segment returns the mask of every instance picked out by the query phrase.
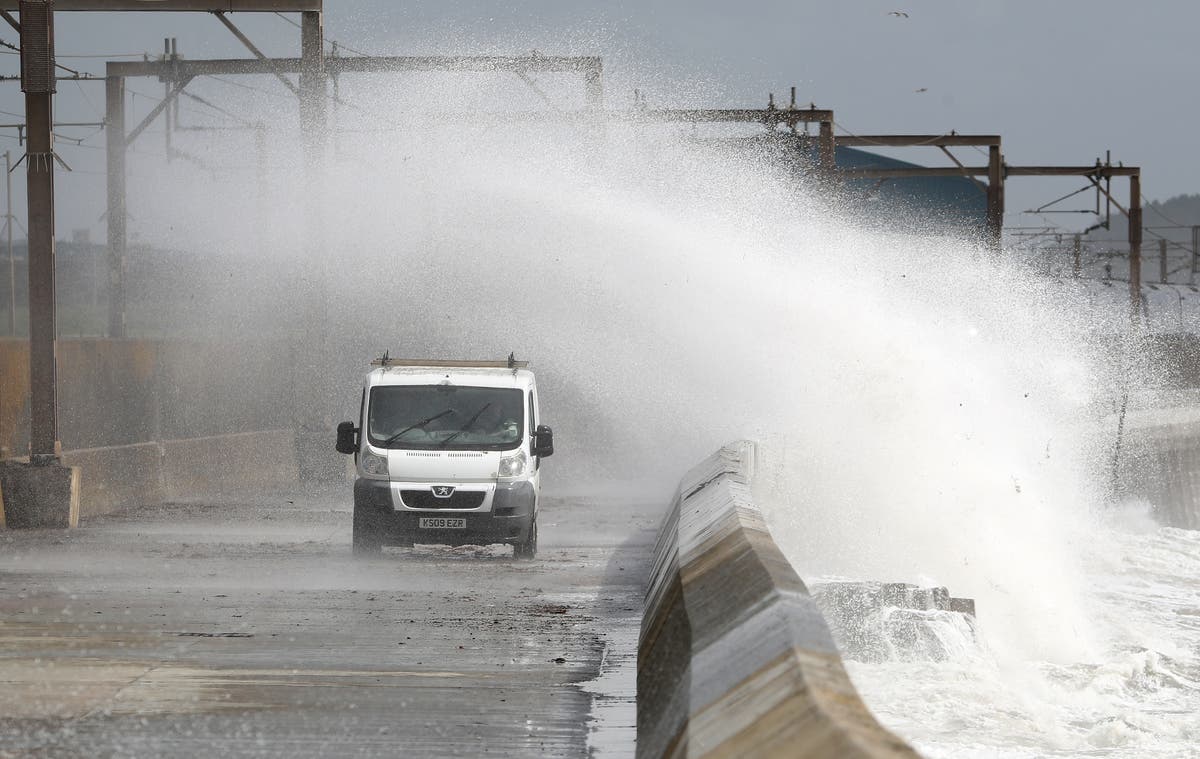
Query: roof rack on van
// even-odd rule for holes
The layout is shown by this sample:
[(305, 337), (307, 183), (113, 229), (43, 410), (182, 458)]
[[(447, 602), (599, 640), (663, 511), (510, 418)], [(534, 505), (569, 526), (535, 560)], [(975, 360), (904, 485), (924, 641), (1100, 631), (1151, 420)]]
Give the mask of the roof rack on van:
[(371, 361), (371, 366), (392, 367), (425, 367), (448, 368), (497, 368), (520, 369), (526, 368), (529, 362), (516, 360), (514, 355), (510, 354), (507, 360), (494, 361), (478, 360), (444, 360), (391, 358), (386, 351), (381, 357)]

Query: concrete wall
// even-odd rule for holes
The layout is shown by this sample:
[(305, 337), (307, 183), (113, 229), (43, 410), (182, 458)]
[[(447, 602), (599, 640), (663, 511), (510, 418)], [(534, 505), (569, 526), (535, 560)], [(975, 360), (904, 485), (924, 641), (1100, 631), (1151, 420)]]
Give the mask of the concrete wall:
[(66, 451), (62, 455), (63, 464), (80, 469), (80, 517), (87, 517), (182, 498), (259, 487), (268, 487), (297, 482), (298, 474), (294, 431), (286, 429)]
[[(299, 389), (311, 398), (312, 377), (298, 377), (292, 348), (283, 340), (230, 341), (158, 339), (59, 338), (57, 345), (59, 429), (64, 464), (80, 469), (80, 514), (85, 517), (120, 509), (231, 488), (252, 488), (296, 481), (299, 472), (296, 426)], [(29, 435), (29, 351), (26, 339), (0, 338), (0, 460), (27, 458)], [(332, 451), (332, 430), (313, 431), (312, 460), (340, 475), (344, 458)], [(302, 469), (308, 473), (318, 468), (311, 463)]]
[(121, 446), (64, 451), (62, 458), (63, 464), (80, 469), (79, 501), (81, 518), (165, 501), (162, 471), (162, 446), (158, 443), (141, 443)]
[(801, 580), (773, 542), (760, 512), (751, 499), (749, 481), (753, 473), (753, 445), (743, 442), (727, 446), (687, 474), (660, 531), (653, 574), (647, 591), (638, 657), (637, 757), (811, 757), (818, 758), (917, 757), (910, 747), (880, 726), (862, 703), (849, 680), (825, 622)]
[[(285, 343), (266, 341), (256, 343), (142, 339), (62, 338), (57, 343), (58, 371), (59, 437), (65, 450), (119, 446), (159, 440), (191, 438), (294, 426), (294, 371), (278, 371), (293, 360)], [(29, 426), (29, 381), (28, 342), (23, 339), (0, 338), (0, 449), (7, 449), (7, 456), (19, 457), (28, 454)]]
[[(162, 465), (165, 498), (169, 500), (191, 495), (270, 487), (297, 482), (299, 478), (295, 433), (291, 428), (167, 441), (162, 443), (163, 451)], [(333, 436), (328, 436), (326, 449), (333, 452)]]
[[(159, 363), (159, 346), (148, 340), (60, 339), (57, 344), (58, 376), (59, 436), (65, 448), (75, 448), (126, 444), (154, 439), (157, 420), (155, 380)], [(0, 448), (5, 448), (11, 456), (27, 456), (29, 433), (29, 348), (26, 340), (4, 339), (0, 341), (0, 375), (4, 381), (0, 389)]]
[(1118, 480), (1121, 496), (1146, 500), (1153, 506), (1156, 519), (1165, 525), (1185, 529), (1200, 530), (1200, 407), (1165, 409), (1155, 414), (1130, 414), (1123, 438)]
[[(0, 458), (28, 452), (28, 429), (23, 434), (17, 430), (23, 424), (28, 426), (29, 402), (29, 384), (30, 374), (28, 342), (24, 340), (0, 339)], [(24, 447), (18, 445), (23, 440)]]
[[(62, 456), (63, 464), (75, 470), (77, 501), (73, 506), (77, 519), (178, 499), (239, 490), (274, 487), (298, 482), (298, 469), (294, 431), (286, 429), (65, 451)], [(0, 477), (0, 527), (5, 526), (5, 491)], [(20, 496), (10, 492), (9, 499)]]

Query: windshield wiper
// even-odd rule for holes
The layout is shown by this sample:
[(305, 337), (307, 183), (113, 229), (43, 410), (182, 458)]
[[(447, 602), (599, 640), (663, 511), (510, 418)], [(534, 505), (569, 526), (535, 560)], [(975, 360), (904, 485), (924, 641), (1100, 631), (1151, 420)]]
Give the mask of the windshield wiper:
[(384, 447), (388, 446), (397, 441), (401, 436), (414, 429), (421, 428), (446, 415), (454, 412), (453, 408), (448, 408), (437, 414), (417, 422), (394, 434), (384, 441)]
[(489, 402), (483, 405), (478, 411), (474, 413), (466, 423), (459, 429), (444, 439), (440, 444), (444, 447), (456, 437), (470, 429), (475, 423), (486, 409), (493, 405)]

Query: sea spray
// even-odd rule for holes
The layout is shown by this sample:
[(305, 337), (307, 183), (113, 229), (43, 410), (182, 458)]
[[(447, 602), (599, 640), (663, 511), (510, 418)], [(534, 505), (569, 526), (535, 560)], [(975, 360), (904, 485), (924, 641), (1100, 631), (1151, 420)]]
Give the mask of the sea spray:
[[(546, 489), (632, 488), (666, 497), (683, 470), (732, 438), (759, 440), (763, 464), (758, 490), (778, 539), (801, 574), (940, 584), (978, 601), (980, 648), (964, 661), (885, 663), (875, 670), (852, 666), (871, 704), (934, 751), (964, 729), (980, 747), (1020, 746), (1028, 753), (1138, 744), (1139, 693), (1116, 703), (1084, 679), (1131, 639), (1119, 622), (1123, 603), (1094, 594), (1098, 517), (1108, 497), (1107, 464), (1115, 438), (1106, 417), (1120, 388), (1141, 383), (1104, 352), (1112, 321), (1101, 322), (1085, 296), (967, 238), (891, 232), (886, 209), (873, 219), (850, 218), (839, 210), (838, 189), (756, 150), (708, 142), (704, 129), (509, 124), (479, 120), (434, 124), (381, 98), (368, 116), (343, 113), (314, 207), (303, 201), (301, 163), (276, 156), (261, 221), (245, 204), (255, 190), (250, 172), (203, 184), (180, 181), (130, 193), (138, 230), (200, 255), (213, 248), (242, 251), (245, 259), (190, 287), (208, 309), (203, 327), (222, 336), (278, 334), (321, 360), (321, 373), (292, 380), (331, 383), (336, 401), (316, 415), (347, 420), (357, 414), (357, 380), (368, 360), (387, 348), (393, 355), (496, 358), (514, 351), (539, 370), (544, 418), (555, 426), (559, 452), (547, 466)], [(306, 323), (299, 303), (323, 296), (327, 322)], [(278, 384), (263, 377), (246, 392), (276, 392)], [(925, 715), (926, 726), (896, 716), (906, 708)], [(1124, 537), (1116, 536), (1118, 562), (1131, 561)], [(929, 710), (913, 710), (908, 696), (916, 688)], [(374, 131), (348, 130), (355, 120), (383, 125)], [(1184, 683), (1197, 679), (1156, 659)], [(306, 234), (317, 212), (321, 238)], [(194, 211), (170, 229), (180, 206)], [(451, 90), (426, 94), (453, 103)], [(1158, 692), (1190, 692), (1168, 682)], [(323, 271), (324, 285), (306, 288)]]

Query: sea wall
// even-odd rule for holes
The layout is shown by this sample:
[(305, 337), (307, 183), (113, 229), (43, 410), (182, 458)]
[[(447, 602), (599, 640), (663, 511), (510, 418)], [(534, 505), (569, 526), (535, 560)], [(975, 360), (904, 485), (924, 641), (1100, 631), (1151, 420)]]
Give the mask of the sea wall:
[(1200, 406), (1175, 406), (1152, 411), (1131, 411), (1124, 427), (1118, 460), (1117, 479), (1119, 494), (1125, 498), (1143, 500), (1151, 504), (1156, 519), (1165, 525), (1185, 529), (1200, 530)]
[[(295, 483), (299, 477), (295, 432), (289, 429), (263, 431), (63, 451), (62, 463), (74, 473), (73, 525), (79, 519), (184, 498), (259, 488), (267, 489)], [(0, 478), (0, 527), (5, 525), (5, 498), (10, 508), (17, 508), (21, 493), (4, 492), (4, 478)]]
[[(255, 343), (149, 339), (60, 338), (57, 342), (58, 437), (66, 451), (218, 435), (295, 426), (295, 372), (277, 369), (293, 365), (287, 344), (265, 341)], [(0, 457), (20, 457), (29, 454), (29, 347), (25, 339), (0, 338)]]
[(654, 565), (646, 596), (638, 656), (637, 756), (641, 759), (656, 757), (797, 757), (817, 759), (918, 756), (908, 745), (878, 724), (863, 704), (848, 677), (825, 621), (801, 580), (774, 543), (749, 490), (754, 468), (754, 444), (743, 441), (726, 446), (685, 475), (659, 533)]

